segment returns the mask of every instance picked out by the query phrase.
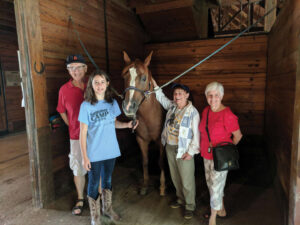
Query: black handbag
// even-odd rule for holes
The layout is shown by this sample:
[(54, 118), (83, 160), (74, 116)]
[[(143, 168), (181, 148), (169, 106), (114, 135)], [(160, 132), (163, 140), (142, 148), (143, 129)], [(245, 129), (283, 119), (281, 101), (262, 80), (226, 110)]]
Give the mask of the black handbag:
[(233, 170), (239, 169), (239, 155), (238, 151), (237, 146), (229, 142), (223, 142), (216, 145), (218, 146), (213, 147), (212, 144), (209, 133), (208, 126), (208, 124), (209, 108), (207, 114), (206, 126), (206, 130), (208, 137), (210, 146), (208, 149), (209, 154), (212, 148), (213, 154), (214, 168), (216, 171), (220, 171)]

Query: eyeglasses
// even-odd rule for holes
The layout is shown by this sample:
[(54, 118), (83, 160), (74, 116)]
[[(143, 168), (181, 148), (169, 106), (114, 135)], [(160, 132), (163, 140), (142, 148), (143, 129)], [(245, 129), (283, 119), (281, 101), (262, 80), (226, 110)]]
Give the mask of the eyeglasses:
[(82, 66), (71, 67), (73, 66), (67, 67), (68, 70), (73, 72), (77, 70), (79, 70), (85, 67), (85, 65), (80, 65)]

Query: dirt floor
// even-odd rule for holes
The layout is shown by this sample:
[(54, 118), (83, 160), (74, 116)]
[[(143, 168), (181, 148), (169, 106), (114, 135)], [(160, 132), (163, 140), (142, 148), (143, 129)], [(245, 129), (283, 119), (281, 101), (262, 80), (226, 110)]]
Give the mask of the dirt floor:
[[(36, 209), (32, 207), (30, 175), (29, 172), (29, 159), (27, 147), (26, 133), (20, 133), (0, 138), (0, 225), (55, 225), (59, 224), (64, 225), (77, 225), (90, 224), (90, 220), (88, 208), (86, 208), (82, 216), (75, 216), (71, 215), (71, 210), (75, 197), (75, 192), (70, 192), (58, 198), (50, 207), (50, 209)], [(131, 167), (132, 163), (140, 163), (139, 159), (134, 158), (126, 161), (121, 160), (117, 163), (113, 178), (114, 193), (113, 197), (115, 210), (120, 213), (122, 217), (122, 221), (115, 224), (136, 225), (166, 225), (201, 224), (206, 225), (207, 221), (202, 217), (209, 203), (208, 198), (208, 194), (201, 168), (197, 170), (197, 208), (195, 217), (188, 221), (182, 217), (183, 213), (183, 209), (172, 209), (168, 206), (170, 202), (174, 197), (174, 190), (169, 180), (168, 194), (164, 197), (160, 197), (158, 190), (158, 175), (152, 175), (152, 183), (149, 192), (146, 196), (142, 196), (138, 195), (139, 181), (141, 177), (140, 166)], [(217, 225), (281, 225), (282, 220), (279, 206), (276, 195), (268, 174), (260, 174), (264, 167), (264, 159), (256, 156), (256, 162), (262, 166), (248, 169), (247, 162), (254, 150), (250, 150), (245, 148), (244, 161), (243, 165), (247, 165), (247, 170), (242, 168), (240, 171), (232, 172), (229, 176), (225, 192), (225, 204), (230, 218), (217, 220)], [(107, 217), (101, 217), (102, 224), (114, 224)], [(196, 161), (201, 166), (201, 160), (199, 156)]]

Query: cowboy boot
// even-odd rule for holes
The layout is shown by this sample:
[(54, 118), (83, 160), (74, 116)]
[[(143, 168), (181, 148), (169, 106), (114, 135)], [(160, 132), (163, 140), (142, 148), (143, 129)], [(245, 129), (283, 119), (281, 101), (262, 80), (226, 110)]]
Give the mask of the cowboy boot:
[(91, 225), (101, 225), (100, 218), (100, 199), (98, 196), (97, 200), (95, 200), (92, 198), (88, 196), (89, 205), (91, 218)]
[(109, 189), (103, 189), (102, 192), (102, 211), (103, 215), (110, 217), (110, 219), (116, 221), (120, 220), (120, 216), (115, 212), (114, 211), (112, 207), (112, 191)]

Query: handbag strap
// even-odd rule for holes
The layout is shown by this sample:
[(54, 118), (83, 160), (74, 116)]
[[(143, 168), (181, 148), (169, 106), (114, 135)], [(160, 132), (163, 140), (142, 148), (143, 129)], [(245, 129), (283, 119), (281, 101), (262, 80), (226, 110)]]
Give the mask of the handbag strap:
[(208, 125), (209, 115), (209, 107), (208, 109), (206, 123), (206, 127), (205, 128), (208, 136), (210, 148), (214, 147), (212, 145), (212, 144), (209, 133)]

